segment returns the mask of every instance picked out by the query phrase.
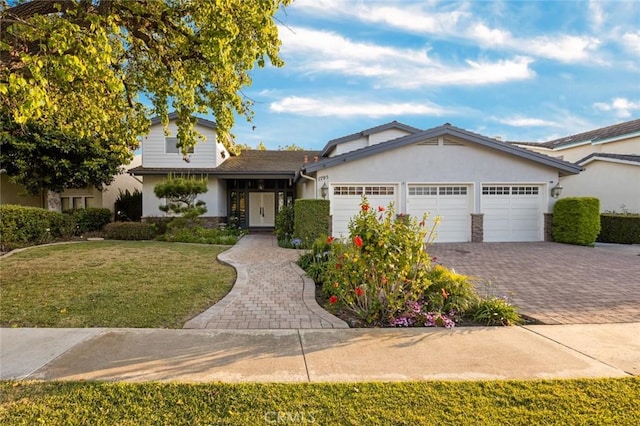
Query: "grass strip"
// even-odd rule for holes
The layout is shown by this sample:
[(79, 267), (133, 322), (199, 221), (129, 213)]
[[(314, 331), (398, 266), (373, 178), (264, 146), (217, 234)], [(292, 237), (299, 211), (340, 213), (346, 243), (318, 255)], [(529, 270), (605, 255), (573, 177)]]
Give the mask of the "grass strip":
[(376, 425), (431, 424), (499, 425), (510, 424), (604, 424), (633, 425), (640, 424), (640, 378), (624, 378), (619, 379), (542, 380), (538, 381), (487, 381), (465, 382), (436, 381), (388, 383), (290, 384), (212, 384), (65, 382), (0, 382), (0, 424), (24, 425), (31, 424), (67, 424), (142, 425), (146, 424), (189, 425), (225, 424), (233, 425), (288, 424)]
[(229, 247), (159, 242), (99, 241), (32, 248), (1, 260), (2, 276), (0, 287), (0, 327), (124, 327), (179, 328), (190, 318), (217, 302), (229, 292), (235, 279), (235, 271), (231, 267), (220, 264), (216, 259), (217, 255)]

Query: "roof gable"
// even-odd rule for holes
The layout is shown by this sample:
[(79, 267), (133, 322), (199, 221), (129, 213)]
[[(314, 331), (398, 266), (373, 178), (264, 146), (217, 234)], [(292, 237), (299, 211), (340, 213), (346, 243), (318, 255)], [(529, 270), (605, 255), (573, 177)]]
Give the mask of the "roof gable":
[[(216, 129), (218, 125), (213, 121), (206, 119), (198, 117), (191, 117), (195, 120), (195, 124), (205, 127)], [(163, 124), (161, 118), (156, 116), (151, 119), (151, 125)], [(177, 120), (178, 116), (176, 112), (172, 112), (168, 114), (168, 120), (171, 121)]]
[(599, 153), (593, 153), (576, 162), (579, 166), (584, 166), (594, 161), (598, 161), (599, 160), (604, 161), (615, 162), (640, 166), (640, 155), (619, 154)]
[(541, 154), (468, 131), (446, 123), (441, 126), (419, 132), (390, 141), (370, 146), (332, 157), (322, 159), (316, 163), (307, 164), (303, 169), (307, 172), (312, 172), (374, 155), (391, 150), (441, 137), (449, 137), (461, 139), (467, 142), (508, 154), (530, 161), (554, 168), (565, 174), (578, 174), (582, 169), (575, 164)]
[(342, 137), (331, 140), (326, 144), (321, 153), (321, 156), (326, 157), (334, 150), (337, 145), (353, 141), (363, 137), (365, 137), (388, 130), (397, 129), (413, 134), (420, 132), (423, 130), (395, 121), (394, 121), (370, 128)]

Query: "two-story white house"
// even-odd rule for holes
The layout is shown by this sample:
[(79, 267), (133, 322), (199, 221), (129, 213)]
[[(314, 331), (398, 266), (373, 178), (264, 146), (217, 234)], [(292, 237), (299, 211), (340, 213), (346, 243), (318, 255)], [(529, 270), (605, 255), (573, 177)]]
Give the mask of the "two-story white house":
[(420, 216), (425, 212), (442, 218), (436, 242), (487, 241), (540, 241), (545, 239), (548, 226), (545, 216), (550, 212), (554, 201), (551, 193), (561, 177), (579, 173), (581, 169), (576, 165), (470, 132), (447, 124), (426, 130), (421, 130), (395, 121), (329, 141), (322, 151), (243, 151), (239, 156), (231, 155), (217, 139), (214, 122), (199, 119), (195, 127), (208, 139), (196, 146), (186, 163), (176, 147), (175, 124), (171, 123), (167, 137), (159, 120), (153, 121), (150, 134), (142, 141), (142, 165), (129, 171), (143, 178), (143, 217), (164, 216), (159, 207), (161, 201), (154, 196), (153, 187), (168, 174), (203, 176), (208, 180), (209, 191), (200, 198), (207, 204), (209, 220), (226, 222), (233, 218), (243, 227), (253, 229), (272, 229), (277, 210), (297, 198), (325, 198), (330, 201), (332, 232), (335, 236), (346, 236), (349, 219), (357, 213), (362, 196), (366, 196), (373, 207), (394, 204), (396, 212)]

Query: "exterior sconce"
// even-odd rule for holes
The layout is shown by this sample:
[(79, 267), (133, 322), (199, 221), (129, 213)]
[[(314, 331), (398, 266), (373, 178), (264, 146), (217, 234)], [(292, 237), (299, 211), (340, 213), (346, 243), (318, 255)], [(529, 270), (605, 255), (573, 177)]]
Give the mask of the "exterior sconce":
[(264, 180), (260, 179), (259, 181), (258, 179), (258, 188), (261, 192), (264, 188)]
[(325, 182), (321, 188), (321, 195), (323, 199), (327, 199), (326, 198), (328, 194), (328, 191), (329, 189), (326, 182)]
[(563, 189), (559, 182), (555, 185), (555, 186), (551, 188), (551, 195), (553, 198), (557, 198), (560, 196)]

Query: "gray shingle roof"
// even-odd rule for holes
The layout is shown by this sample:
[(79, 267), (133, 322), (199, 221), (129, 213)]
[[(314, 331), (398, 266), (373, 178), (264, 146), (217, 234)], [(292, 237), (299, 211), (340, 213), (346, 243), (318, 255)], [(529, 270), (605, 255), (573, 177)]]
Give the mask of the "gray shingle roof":
[(319, 162), (307, 164), (304, 168), (306, 172), (314, 172), (329, 167), (364, 158), (387, 151), (442, 136), (451, 136), (492, 149), (555, 168), (565, 174), (578, 174), (583, 169), (575, 164), (512, 145), (459, 128), (447, 123), (440, 126), (409, 135), (390, 141), (377, 144), (332, 157), (324, 157)]
[(640, 166), (640, 155), (621, 154), (601, 153), (592, 153), (587, 156), (577, 161), (576, 164), (583, 165), (595, 159), (607, 159), (618, 160), (627, 162), (636, 163)]
[(321, 155), (325, 156), (331, 152), (331, 151), (336, 145), (358, 139), (362, 137), (377, 133), (394, 128), (404, 130), (410, 133), (417, 133), (423, 130), (395, 121), (394, 121), (370, 128), (345, 136), (331, 140), (326, 144), (322, 151)]
[(560, 138), (546, 142), (541, 143), (529, 142), (509, 142), (514, 144), (538, 146), (553, 149), (560, 148), (566, 145), (571, 145), (582, 142), (594, 142), (603, 141), (608, 139), (636, 133), (640, 134), (640, 119), (633, 120), (601, 128), (581, 133)]

